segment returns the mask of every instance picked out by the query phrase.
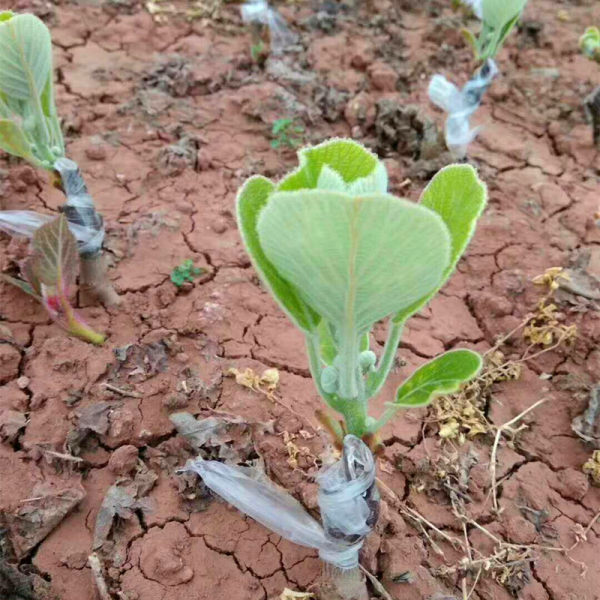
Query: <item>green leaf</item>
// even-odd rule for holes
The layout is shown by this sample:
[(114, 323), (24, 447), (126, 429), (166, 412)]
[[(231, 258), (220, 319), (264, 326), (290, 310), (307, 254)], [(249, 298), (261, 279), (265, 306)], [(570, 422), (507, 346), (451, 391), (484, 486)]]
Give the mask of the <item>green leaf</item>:
[(482, 360), (479, 354), (470, 350), (462, 349), (448, 352), (436, 358), (417, 369), (397, 390), (395, 402), (389, 405), (393, 407), (405, 408), (423, 407), (430, 403), (434, 397), (444, 394), (449, 394), (457, 391), (461, 385), (475, 377), (480, 371), (482, 364)]
[(293, 122), (293, 120), (289, 118), (282, 118), (274, 121), (272, 127), (272, 135), (276, 135), (288, 129)]
[(240, 190), (236, 199), (238, 225), (246, 248), (255, 268), (265, 284), (282, 308), (299, 328), (307, 332), (313, 331), (319, 323), (319, 316), (303, 300), (294, 286), (284, 279), (264, 253), (257, 230), (257, 224), (261, 213), (265, 208), (275, 187), (273, 183), (264, 177), (256, 176), (249, 179)]
[(507, 23), (520, 16), (528, 0), (483, 0), (482, 8), (483, 22), (492, 28), (497, 31), (503, 29)]
[(41, 20), (30, 14), (19, 14), (7, 20), (0, 21), (0, 91), (13, 98), (25, 101), (35, 98), (39, 99), (49, 77), (51, 77), (52, 63), (51, 36), (47, 28)]
[(318, 336), (319, 334), (320, 354), (321, 360), (327, 365), (331, 365), (338, 354), (338, 348), (330, 328), (330, 326), (326, 321), (321, 320), (317, 328)]
[(69, 229), (66, 217), (62, 215), (52, 221), (38, 228), (33, 237), (32, 244), (34, 251), (32, 263), (32, 273), (42, 285), (55, 288), (60, 294), (76, 279), (79, 263), (79, 255), (75, 238)]
[(330, 323), (341, 338), (349, 332), (364, 333), (376, 321), (405, 308), (437, 287), (450, 258), (450, 237), (442, 219), (432, 210), (387, 194), (372, 194), (359, 197), (319, 190), (273, 193), (260, 215), (257, 228), (262, 251), (281, 276), (291, 283), (310, 307)]
[(334, 139), (313, 147), (303, 149), (298, 152), (299, 168), (281, 181), (277, 187), (277, 191), (294, 191), (317, 188), (322, 169), (325, 165), (337, 173), (346, 184), (354, 183), (365, 178), (369, 178), (370, 186), (360, 190), (364, 193), (387, 192), (387, 175), (384, 165), (379, 161), (377, 156), (355, 141), (344, 139)]
[(394, 323), (402, 323), (419, 310), (425, 306), (450, 277), (467, 246), (474, 232), (477, 220), (485, 207), (487, 199), (487, 189), (484, 183), (479, 179), (475, 170), (469, 165), (451, 165), (444, 168), (437, 173), (426, 188), (421, 197), (421, 205), (436, 212), (443, 220), (450, 234), (451, 242), (451, 249), (450, 260), (445, 269), (438, 286), (412, 305), (407, 307), (394, 316)]
[(23, 158), (37, 164), (37, 160), (31, 151), (30, 145), (22, 129), (13, 121), (6, 119), (0, 119), (0, 148), (9, 154)]
[(26, 293), (37, 299), (37, 300), (41, 302), (41, 298), (40, 296), (29, 283), (21, 279), (12, 277), (8, 275), (4, 274), (0, 274), (0, 279), (17, 287)]

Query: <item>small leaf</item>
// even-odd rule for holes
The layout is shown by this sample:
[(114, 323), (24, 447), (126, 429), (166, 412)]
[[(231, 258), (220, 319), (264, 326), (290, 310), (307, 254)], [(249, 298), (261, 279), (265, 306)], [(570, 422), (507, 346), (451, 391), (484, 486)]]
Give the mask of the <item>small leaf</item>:
[(62, 293), (74, 282), (78, 272), (79, 258), (76, 241), (68, 226), (68, 222), (65, 216), (61, 215), (52, 221), (38, 228), (33, 237), (32, 243), (34, 251), (32, 266), (33, 273), (40, 283), (46, 286), (55, 288), (58, 292)]
[(257, 230), (257, 223), (261, 213), (269, 201), (269, 197), (275, 187), (273, 183), (264, 177), (255, 176), (249, 179), (239, 191), (236, 203), (238, 225), (246, 248), (256, 270), (282, 308), (299, 328), (308, 332), (313, 331), (319, 322), (319, 317), (302, 299), (295, 287), (283, 278), (266, 256), (261, 245)]
[(461, 385), (475, 377), (481, 369), (482, 360), (479, 354), (470, 350), (463, 349), (448, 352), (427, 363), (415, 371), (408, 380), (403, 383), (397, 391), (395, 402), (390, 405), (400, 408), (423, 407), (430, 403), (435, 396), (452, 393), (458, 390)]
[(394, 323), (403, 323), (416, 312), (425, 306), (450, 277), (467, 246), (474, 232), (477, 220), (485, 207), (487, 200), (487, 189), (485, 185), (478, 177), (475, 169), (468, 165), (451, 165), (439, 171), (424, 190), (421, 199), (421, 205), (435, 211), (443, 220), (450, 234), (451, 240), (451, 253), (450, 260), (437, 287), (412, 305), (397, 314), (394, 318)]
[(336, 346), (335, 340), (331, 332), (330, 325), (322, 319), (317, 328), (319, 337), (320, 347), (320, 357), (326, 365), (331, 365), (338, 354), (337, 344)]
[(0, 274), (0, 280), (3, 280), (11, 284), (40, 301), (41, 301), (41, 297), (40, 297), (29, 283), (21, 279), (12, 277), (5, 274)]
[(382, 174), (385, 174), (385, 188), (381, 190), (381, 186), (366, 191), (373, 192), (387, 192), (387, 175), (384, 167), (376, 155), (357, 142), (346, 139), (334, 139), (313, 147), (301, 149), (298, 153), (300, 165), (298, 169), (285, 178), (278, 186), (278, 191), (296, 191), (302, 189), (313, 189), (317, 187), (322, 168), (326, 165), (338, 174), (346, 184), (351, 184), (357, 180), (372, 176), (377, 170), (379, 174), (377, 182), (382, 182)]
[(508, 23), (521, 15), (528, 0), (483, 0), (482, 9), (482, 19), (485, 24), (497, 31), (503, 29)]
[(0, 148), (11, 155), (23, 158), (37, 164), (37, 160), (31, 151), (30, 145), (22, 129), (16, 123), (11, 120), (5, 119), (0, 119)]

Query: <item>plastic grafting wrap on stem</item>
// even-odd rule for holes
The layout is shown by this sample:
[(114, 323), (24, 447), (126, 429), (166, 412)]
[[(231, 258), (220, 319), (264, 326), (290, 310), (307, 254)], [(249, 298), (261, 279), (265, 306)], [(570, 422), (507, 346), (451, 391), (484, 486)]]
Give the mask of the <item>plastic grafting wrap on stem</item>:
[[(195, 471), (210, 489), (225, 500), (272, 531), (297, 544), (317, 549), (322, 559), (341, 569), (355, 568), (358, 564), (358, 554), (364, 538), (371, 529), (366, 527), (367, 522), (376, 522), (378, 508), (372, 508), (370, 517), (365, 514), (366, 498), (375, 498), (374, 486), (375, 468), (373, 457), (366, 445), (353, 436), (346, 436), (342, 459), (326, 470), (318, 480), (321, 486), (321, 477), (325, 478), (328, 499), (333, 495), (338, 501), (337, 507), (343, 505), (346, 517), (356, 525), (346, 527), (352, 531), (361, 531), (361, 534), (343, 535), (336, 537), (322, 527), (294, 497), (271, 482), (258, 470), (246, 467), (232, 466), (216, 461), (209, 461), (199, 458), (188, 462), (182, 471)], [(361, 502), (355, 503), (356, 515), (350, 510), (355, 493), (361, 497)], [(365, 465), (370, 465), (370, 473), (366, 475)], [(327, 510), (334, 504), (326, 502)], [(369, 479), (371, 484), (364, 487)]]
[(241, 6), (241, 13), (243, 22), (259, 24), (268, 27), (271, 45), (271, 53), (275, 55), (283, 53), (286, 48), (296, 43), (297, 39), (296, 35), (290, 31), (281, 15), (264, 0), (249, 0)]
[(337, 542), (352, 545), (362, 541), (374, 527), (379, 514), (379, 493), (375, 484), (375, 461), (370, 449), (357, 437), (349, 435), (344, 438), (342, 459), (317, 476), (319, 486), (318, 501), (325, 531), (328, 538)]
[[(0, 231), (4, 232), (12, 236), (20, 236), (32, 238), (35, 232), (39, 227), (48, 223), (57, 217), (55, 215), (43, 214), (25, 210), (8, 210), (4, 211), (0, 211)], [(91, 240), (97, 236), (97, 232), (80, 225), (73, 223), (69, 223), (69, 228), (77, 240), (80, 246), (84, 246)]]
[(97, 212), (92, 198), (88, 191), (78, 166), (74, 161), (63, 157), (56, 160), (54, 168), (60, 175), (63, 190), (67, 198), (66, 203), (62, 205), (60, 209), (65, 215), (70, 225), (76, 225), (83, 228), (89, 232), (88, 237), (85, 241), (78, 238), (80, 255), (86, 258), (91, 258), (97, 255), (101, 250), (105, 233), (102, 216)]
[(483, 97), (493, 79), (499, 72), (495, 62), (489, 58), (461, 90), (440, 74), (432, 76), (428, 91), (431, 101), (437, 106), (448, 113), (445, 128), (445, 136), (446, 144), (451, 152), (460, 158), (466, 154), (467, 145), (477, 136), (478, 128), (471, 129), (469, 121), (471, 116), (479, 107)]

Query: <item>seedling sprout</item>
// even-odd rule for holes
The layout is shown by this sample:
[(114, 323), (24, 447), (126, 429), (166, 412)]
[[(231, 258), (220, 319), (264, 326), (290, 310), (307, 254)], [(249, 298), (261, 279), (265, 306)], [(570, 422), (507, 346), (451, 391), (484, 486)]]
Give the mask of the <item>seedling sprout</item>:
[(274, 121), (272, 125), (271, 135), (274, 139), (271, 142), (271, 147), (275, 149), (286, 148), (294, 149), (302, 144), (302, 134), (305, 132), (304, 127), (296, 123), (294, 119), (290, 118), (281, 118)]
[[(338, 139), (299, 151), (300, 166), (276, 184), (258, 175), (248, 180), (237, 195), (238, 222), (247, 251), (267, 288), (305, 337), (311, 372), (317, 388), (326, 405), (343, 416), (342, 422), (327, 419), (339, 442), (347, 432), (369, 441), (402, 408), (426, 406), (436, 395), (453, 392), (477, 374), (482, 364), (479, 355), (467, 349), (451, 351), (422, 366), (398, 388), (394, 401), (377, 418), (368, 414), (368, 403), (382, 388), (390, 372), (405, 322), (427, 304), (450, 276), (467, 245), (486, 202), (486, 190), (472, 167), (455, 165), (440, 170), (423, 193), (420, 205), (387, 194), (387, 172), (377, 157), (355, 141)], [(371, 330), (377, 321), (387, 321), (388, 335), (383, 354), (378, 358), (372, 349)]]
[(494, 60), (506, 39), (518, 21), (528, 0), (465, 0), (463, 3), (471, 7), (473, 11), (481, 20), (481, 28), (477, 34), (467, 29), (462, 30), (463, 34), (473, 50), (475, 58), (480, 65), (469, 81), (460, 90), (440, 74), (433, 75), (429, 87), (429, 94), (431, 101), (448, 114), (445, 127), (445, 138), (447, 147), (455, 157), (461, 159), (465, 157), (468, 145), (476, 136), (477, 128), (471, 129), (469, 121), (480, 105), (484, 95), (499, 71)]
[(173, 284), (178, 288), (184, 285), (186, 282), (193, 283), (195, 278), (199, 276), (202, 272), (202, 269), (194, 266), (193, 259), (186, 259), (178, 266), (173, 269), (170, 277)]
[(76, 239), (70, 231), (66, 217), (62, 215), (38, 228), (32, 239), (33, 255), (25, 261), (21, 269), (23, 279), (14, 278), (4, 274), (0, 275), (2, 279), (16, 286), (36, 299), (42, 304), (52, 319), (70, 334), (97, 345), (102, 345), (106, 337), (93, 331), (75, 311), (69, 301), (69, 290), (76, 278), (79, 264)]
[[(119, 299), (106, 276), (106, 268), (101, 250), (104, 234), (103, 219), (97, 212), (76, 164), (65, 157), (65, 147), (54, 99), (51, 37), (47, 26), (33, 14), (15, 14), (10, 11), (0, 12), (0, 149), (52, 173), (55, 185), (65, 193), (67, 200), (61, 210), (66, 214), (69, 225), (77, 232), (81, 262), (81, 276), (82, 292), (89, 293), (105, 304), (117, 304)], [(39, 216), (39, 226), (45, 221), (45, 217)], [(20, 230), (17, 221), (14, 231)], [(11, 230), (6, 226), (7, 220), (3, 220), (6, 229)]]

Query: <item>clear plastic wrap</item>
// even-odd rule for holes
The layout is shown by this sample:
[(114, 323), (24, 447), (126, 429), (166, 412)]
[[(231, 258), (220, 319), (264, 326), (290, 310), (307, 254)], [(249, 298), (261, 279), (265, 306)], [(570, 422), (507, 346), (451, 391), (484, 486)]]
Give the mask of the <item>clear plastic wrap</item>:
[(379, 497), (375, 484), (375, 464), (372, 453), (364, 443), (354, 436), (349, 435), (345, 437), (342, 458), (318, 475), (319, 491), (318, 499), (324, 526), (311, 516), (301, 504), (288, 493), (268, 480), (261, 471), (248, 467), (232, 466), (216, 461), (204, 460), (200, 458), (188, 462), (183, 470), (197, 473), (211, 490), (241, 511), (284, 538), (300, 545), (317, 549), (322, 560), (342, 569), (352, 569), (358, 565), (358, 554), (364, 538), (372, 529), (377, 519), (379, 507)]
[(282, 54), (288, 47), (294, 45), (297, 41), (297, 36), (290, 31), (281, 15), (264, 0), (249, 0), (241, 6), (241, 13), (243, 21), (247, 23), (252, 23), (268, 27), (270, 38), (271, 53), (274, 55)]
[[(76, 163), (66, 158), (60, 158), (55, 163), (55, 169), (61, 177), (62, 185), (67, 200), (60, 210), (66, 215), (69, 224), (69, 228), (77, 240), (79, 252), (83, 257), (93, 257), (101, 251), (105, 233), (102, 216), (96, 212), (93, 200), (89, 193)], [(0, 230), (12, 236), (23, 236), (31, 238), (38, 228), (54, 219), (56, 215), (37, 213), (33, 211), (18, 211), (8, 210), (0, 212)]]
[(490, 86), (493, 79), (499, 72), (495, 62), (489, 58), (472, 78), (460, 89), (441, 75), (437, 74), (432, 77), (428, 91), (431, 101), (437, 106), (448, 113), (445, 128), (445, 138), (448, 149), (458, 158), (462, 158), (466, 155), (467, 147), (477, 135), (478, 128), (470, 128), (470, 118), (480, 105), (484, 94)]
[(77, 226), (87, 231), (87, 238), (81, 239), (75, 234), (79, 243), (79, 254), (87, 259), (100, 253), (105, 233), (102, 216), (97, 212), (92, 198), (88, 191), (78, 166), (74, 161), (66, 158), (58, 158), (54, 165), (54, 169), (61, 175), (62, 187), (67, 199), (61, 210), (67, 218), (70, 228)]
[[(16, 210), (8, 210), (4, 211), (0, 211), (0, 231), (4, 232), (12, 236), (20, 236), (31, 238), (38, 228), (56, 218), (57, 215), (43, 214), (25, 210), (20, 211)], [(69, 228), (76, 238), (81, 248), (85, 247), (90, 243), (94, 244), (96, 236), (98, 235), (97, 231), (88, 228), (74, 223), (69, 223)]]
[(473, 12), (480, 20), (483, 19), (483, 0), (461, 0), (463, 4), (470, 7), (473, 11)]

